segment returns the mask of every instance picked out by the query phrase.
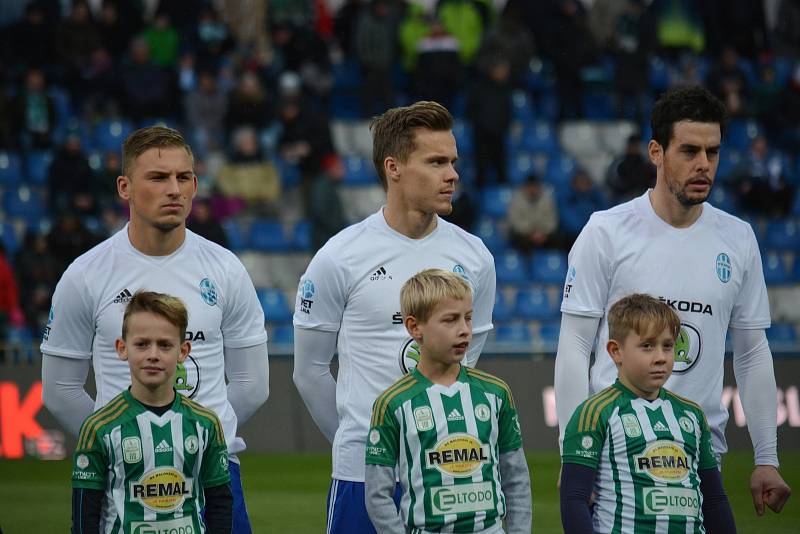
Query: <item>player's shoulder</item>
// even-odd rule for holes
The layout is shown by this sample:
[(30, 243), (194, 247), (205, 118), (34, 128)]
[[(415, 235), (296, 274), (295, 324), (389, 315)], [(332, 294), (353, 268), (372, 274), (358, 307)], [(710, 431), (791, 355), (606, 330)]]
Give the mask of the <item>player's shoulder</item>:
[(393, 411), (396, 406), (404, 402), (418, 393), (420, 388), (420, 382), (411, 374), (407, 374), (396, 381), (379, 395), (376, 399), (373, 405), (373, 421), (380, 425), (387, 412)]
[(197, 254), (208, 258), (210, 261), (218, 263), (226, 267), (231, 266), (237, 267), (242, 265), (241, 261), (235, 253), (228, 249), (206, 238), (187, 229), (186, 231), (187, 239), (192, 239)]
[(131, 406), (124, 394), (120, 393), (109, 401), (108, 403), (94, 412), (88, 417), (84, 421), (80, 429), (76, 449), (82, 450), (91, 448), (96, 440), (109, 431), (122, 423), (128, 416), (130, 412)]
[(620, 400), (624, 399), (622, 391), (618, 388), (612, 385), (591, 396), (578, 406), (573, 416), (573, 421), (577, 426), (577, 432), (583, 432), (595, 430), (598, 426), (605, 424), (605, 417), (617, 404)]
[(672, 403), (680, 406), (684, 409), (690, 410), (700, 414), (704, 414), (702, 408), (698, 403), (691, 400), (687, 398), (677, 394), (670, 390), (666, 388), (662, 388), (665, 394), (666, 399)]
[(459, 246), (479, 257), (487, 258), (493, 262), (493, 257), (484, 243), (479, 237), (450, 222), (438, 217), (438, 223), (440, 226), (439, 231), (442, 237), (448, 240), (448, 246)]
[(91, 278), (93, 272), (98, 271), (103, 272), (107, 271), (109, 259), (118, 247), (120, 238), (120, 233), (126, 231), (123, 229), (102, 241), (74, 259), (72, 263), (68, 266), (64, 274), (67, 276), (72, 275), (76, 275), (81, 278)]
[(198, 421), (206, 425), (219, 425), (220, 422), (218, 417), (214, 411), (187, 397), (182, 395), (180, 398), (180, 402), (184, 412), (188, 414), (189, 417)]
[(494, 375), (478, 369), (470, 367), (464, 367), (467, 376), (471, 383), (475, 384), (487, 391), (500, 396), (505, 397), (513, 404), (513, 396), (511, 389), (505, 381)]
[(749, 239), (755, 240), (755, 234), (750, 224), (742, 219), (736, 216), (714, 206), (706, 201), (703, 208), (708, 210), (707, 218), (710, 224), (714, 225), (716, 229), (724, 235), (732, 237), (734, 242), (747, 243)]
[(587, 227), (609, 228), (610, 227), (616, 228), (638, 219), (637, 203), (642, 201), (641, 196), (619, 204), (618, 204), (607, 209), (594, 212), (587, 223)]

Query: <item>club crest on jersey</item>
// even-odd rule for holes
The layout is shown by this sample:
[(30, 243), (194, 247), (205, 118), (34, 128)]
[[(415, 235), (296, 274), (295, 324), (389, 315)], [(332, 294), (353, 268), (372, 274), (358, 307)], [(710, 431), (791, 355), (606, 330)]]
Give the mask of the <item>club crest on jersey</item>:
[(719, 253), (716, 259), (716, 273), (719, 279), (722, 283), (726, 283), (730, 281), (732, 273), (732, 266), (729, 255), (725, 253)]
[(483, 422), (487, 422), (491, 415), (491, 411), (489, 407), (485, 404), (480, 403), (476, 405), (474, 410), (475, 416), (479, 421)]
[(207, 305), (212, 306), (217, 305), (218, 301), (218, 295), (217, 290), (213, 282), (208, 278), (203, 278), (199, 284), (201, 292), (201, 296), (203, 300)]
[(89, 465), (89, 461), (88, 457), (84, 454), (79, 454), (76, 460), (76, 464), (79, 469), (86, 469)]
[(404, 374), (408, 374), (419, 362), (421, 357), (419, 344), (412, 338), (408, 338), (402, 345), (399, 354), (399, 363), (401, 370)]
[(676, 340), (674, 348), (674, 362), (673, 373), (681, 374), (690, 370), (697, 362), (701, 356), (702, 342), (699, 330), (691, 324), (682, 321), (679, 334)]
[(127, 437), (122, 439), (121, 444), (123, 459), (125, 463), (139, 463), (142, 459), (142, 449), (140, 437)]
[(197, 436), (190, 435), (185, 438), (184, 444), (184, 448), (186, 452), (190, 454), (194, 454), (198, 451), (199, 447), (199, 442)]
[(685, 416), (679, 417), (679, 424), (683, 431), (687, 433), (694, 433), (694, 424), (690, 418)]
[(642, 430), (638, 420), (636, 416), (632, 414), (624, 414), (620, 417), (622, 422), (624, 431), (626, 435), (631, 438), (635, 438), (642, 435)]
[(174, 385), (176, 390), (189, 398), (195, 398), (200, 384), (200, 376), (199, 365), (196, 359), (190, 353), (182, 363), (178, 363), (175, 376)]
[(678, 442), (667, 440), (657, 440), (647, 446), (642, 454), (634, 456), (635, 469), (637, 473), (642, 473), (646, 474), (656, 481), (666, 483), (679, 483), (683, 481), (689, 476), (690, 468), (690, 459)]
[(192, 478), (186, 477), (174, 467), (161, 467), (145, 472), (139, 480), (130, 482), (130, 495), (132, 499), (152, 511), (159, 513), (167, 513), (175, 511), (182, 506), (187, 496), (191, 496)]
[(434, 428), (434, 422), (431, 409), (426, 406), (416, 407), (413, 413), (416, 427), (418, 430), (424, 432)]
[(440, 473), (458, 478), (471, 476), (485, 464), (489, 462), (490, 455), (489, 446), (482, 443), (472, 435), (464, 433), (454, 433), (439, 441), (433, 449), (426, 450), (426, 468), (436, 468)]
[(304, 313), (309, 314), (313, 303), (313, 297), (315, 293), (315, 284), (310, 280), (301, 280), (298, 295), (299, 293), (299, 310)]

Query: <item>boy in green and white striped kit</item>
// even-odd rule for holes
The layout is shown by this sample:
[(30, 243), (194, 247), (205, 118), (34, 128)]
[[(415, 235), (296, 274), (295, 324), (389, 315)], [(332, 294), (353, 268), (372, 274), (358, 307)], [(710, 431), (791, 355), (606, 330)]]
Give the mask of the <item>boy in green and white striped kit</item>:
[(710, 432), (704, 413), (697, 404), (674, 394), (662, 387), (672, 373), (675, 345), (681, 326), (679, 317), (668, 305), (644, 294), (632, 294), (616, 302), (608, 312), (609, 334), (607, 350), (618, 369), (618, 379), (614, 384), (579, 405), (566, 428), (562, 455), (563, 465), (560, 491), (562, 523), (567, 534), (599, 533), (642, 534), (669, 533), (692, 534), (737, 532), (711, 444)]
[(190, 350), (190, 343), (184, 340), (188, 319), (186, 308), (180, 300), (168, 295), (150, 292), (137, 292), (127, 306), (124, 314), (121, 338), (115, 341), (119, 357), (130, 364), (131, 386), (85, 420), (81, 428), (73, 463), (73, 534), (117, 533), (126, 534), (161, 533), (192, 534), (230, 534), (232, 521), (232, 499), (229, 483), (227, 447), (220, 422), (214, 413), (175, 391), (173, 387), (177, 364), (185, 360)]
[[(375, 400), (366, 447), (365, 497), (367, 510), (377, 532), (388, 534), (439, 532), (476, 533), (530, 533), (532, 511), (529, 472), (522, 447), (520, 427), (511, 391), (503, 381), (489, 374), (460, 365), (472, 336), (472, 302), (470, 286), (461, 276), (441, 269), (429, 269), (412, 276), (401, 289), (401, 306), (405, 327), (421, 348), (419, 364)], [(403, 490), (399, 513), (393, 499), (397, 475)], [(501, 525), (505, 518), (507, 531)]]

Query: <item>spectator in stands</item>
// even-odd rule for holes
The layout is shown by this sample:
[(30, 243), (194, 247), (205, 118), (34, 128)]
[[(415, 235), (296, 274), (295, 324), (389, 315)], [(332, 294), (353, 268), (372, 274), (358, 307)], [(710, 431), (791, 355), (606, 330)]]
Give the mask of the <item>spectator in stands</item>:
[(794, 196), (794, 188), (786, 179), (787, 170), (780, 154), (770, 154), (766, 138), (758, 135), (751, 143), (750, 151), (739, 166), (733, 172), (733, 177), (738, 186), (739, 195), (743, 206), (746, 210), (774, 217), (785, 217), (791, 212)]
[(48, 173), (49, 211), (53, 214), (70, 211), (83, 215), (88, 215), (96, 213), (97, 209), (95, 202), (96, 197), (93, 190), (94, 174), (82, 149), (80, 134), (75, 132), (68, 135), (66, 142), (62, 148), (57, 152), (50, 166)]
[(332, 153), (325, 156), (322, 160), (322, 173), (313, 180), (310, 187), (310, 192), (307, 207), (307, 214), (311, 224), (311, 239), (312, 249), (315, 251), (322, 247), (331, 237), (347, 226), (347, 222), (344, 212), (340, 189), (345, 173), (345, 168), (340, 158), (336, 154)]
[(707, 85), (710, 91), (716, 95), (726, 106), (728, 112), (732, 117), (745, 115), (748, 111), (749, 98), (750, 90), (745, 72), (738, 64), (739, 60), (738, 54), (732, 46), (726, 46), (723, 50), (720, 60), (709, 73), (707, 79)]
[(220, 245), (225, 248), (228, 248), (227, 238), (224, 230), (221, 224), (213, 215), (209, 199), (196, 197), (193, 202), (191, 214), (187, 222), (188, 229), (205, 238)]
[(0, 344), (8, 338), (7, 333), (9, 325), (21, 326), (24, 321), (24, 316), (20, 306), (19, 294), (17, 285), (11, 265), (6, 256), (6, 251), (4, 246), (0, 243)]
[(217, 12), (212, 4), (205, 4), (200, 11), (197, 25), (190, 34), (190, 43), (202, 69), (214, 70), (219, 68), (223, 55), (233, 48), (234, 42), (229, 29)]
[(331, 153), (333, 149), (328, 120), (324, 113), (313, 111), (308, 105), (303, 105), (299, 97), (289, 97), (283, 99), (279, 107), (279, 115), (282, 131), (279, 141), (278, 147), (282, 157), (291, 163), (298, 165), (301, 175), (306, 185), (321, 171), (321, 162), (324, 155)]
[(668, 71), (669, 81), (669, 87), (704, 85), (705, 82), (700, 71), (700, 66), (696, 55), (690, 54), (686, 54), (677, 60), (677, 64), (671, 64)]
[(700, 53), (704, 51), (706, 46), (706, 36), (703, 21), (703, 16), (706, 10), (704, 2), (695, 2), (691, 0), (655, 0), (648, 5), (647, 16), (652, 17), (657, 46), (661, 53), (672, 57), (676, 57), (687, 51), (695, 53)]
[(54, 104), (52, 98), (48, 96), (44, 72), (41, 68), (29, 68), (25, 76), (25, 85), (15, 99), (12, 108), (14, 131), (20, 135), (23, 146), (31, 148), (50, 148), (52, 141), (51, 136), (56, 124), (56, 117)]
[(224, 195), (230, 197), (238, 197), (244, 199), (251, 209), (271, 213), (276, 209), (274, 203), (278, 200), (281, 190), (280, 180), (276, 170), (272, 164), (263, 157), (259, 143), (258, 135), (255, 129), (251, 127), (245, 126), (238, 129), (233, 133), (232, 152), (227, 163), (220, 169), (217, 179), (217, 186)]
[(486, 55), (479, 66), (477, 78), (473, 83), (467, 104), (467, 114), (471, 122), (474, 137), (475, 159), (477, 170), (477, 184), (480, 189), (488, 183), (488, 170), (494, 170), (496, 182), (506, 183), (506, 138), (511, 121), (511, 100), (512, 92), (510, 63), (499, 49), (495, 55)]
[(151, 52), (151, 56), (153, 63), (164, 68), (170, 68), (175, 66), (177, 62), (180, 42), (180, 37), (178, 32), (173, 26), (169, 15), (163, 11), (156, 14), (151, 25), (143, 32), (142, 37), (146, 41)]
[(32, 1), (27, 4), (23, 20), (10, 26), (4, 33), (2, 57), (14, 74), (32, 67), (52, 69), (56, 49), (54, 28), (48, 23), (41, 5), (37, 2)]
[(47, 235), (48, 248), (54, 257), (54, 264), (60, 274), (64, 271), (74, 259), (94, 246), (97, 242), (97, 237), (89, 231), (80, 218), (73, 212), (65, 211), (57, 214), (55, 223)]
[(69, 16), (59, 26), (57, 32), (57, 52), (63, 66), (66, 70), (66, 80), (74, 95), (79, 90), (78, 81), (80, 77), (80, 72), (84, 70), (89, 62), (93, 52), (101, 46), (100, 33), (91, 18), (91, 14), (88, 6), (85, 2), (78, 0), (73, 3)]
[[(353, 37), (356, 31), (356, 27), (362, 11), (365, 7), (365, 0), (345, 0), (336, 13), (334, 24), (334, 34), (340, 50), (346, 56), (350, 56), (354, 51), (354, 46)], [(415, 4), (410, 4), (409, 9), (419, 8), (422, 11), (422, 7)]]
[(191, 133), (193, 150), (199, 159), (204, 159), (208, 152), (212, 150), (217, 150), (224, 146), (225, 140), (225, 121), (228, 105), (227, 95), (219, 87), (215, 73), (210, 71), (200, 71), (197, 76), (197, 86), (187, 94), (184, 100), (184, 106), (187, 129)]
[(460, 45), (458, 40), (447, 32), (443, 25), (437, 20), (433, 19), (430, 23), (430, 33), (417, 44), (417, 60), (416, 69), (413, 76), (413, 92), (417, 100), (432, 100), (440, 103), (449, 108), (456, 93), (462, 85), (463, 69), (459, 55)]
[(15, 112), (12, 107), (12, 98), (4, 91), (0, 91), (0, 149), (13, 149), (18, 145), (18, 141), (15, 128)]
[(642, 75), (648, 71), (649, 65), (648, 58), (651, 48), (652, 30), (646, 23), (645, 8), (641, 0), (627, 0), (622, 4), (622, 9), (614, 22), (614, 31), (610, 39), (610, 50), (613, 54), (615, 67), (614, 78), (616, 92), (618, 115), (622, 116), (627, 102), (634, 103), (634, 120), (641, 121), (644, 115), (643, 111), (645, 95), (649, 88), (647, 76)]
[(770, 46), (763, 1), (743, 0), (706, 0), (702, 3), (707, 11), (714, 15), (705, 19), (709, 40), (708, 51), (714, 54), (718, 54), (727, 46), (731, 46), (739, 55), (751, 59), (756, 59), (762, 54), (769, 51)]
[(394, 106), (394, 97), (392, 71), (397, 55), (396, 51), (397, 33), (396, 22), (392, 16), (389, 0), (373, 0), (362, 12), (355, 29), (354, 44), (355, 55), (360, 65), (362, 74), (361, 93), (362, 115), (370, 118), (381, 111)]
[(609, 0), (594, 0), (590, 7), (588, 14), (588, 20), (589, 26), (596, 44), (600, 50), (605, 52), (613, 50), (617, 45), (617, 35), (619, 19), (628, 8), (629, 1)]
[(122, 170), (122, 164), (120, 154), (117, 150), (108, 150), (102, 157), (100, 167), (94, 171), (93, 185), (92, 189), (96, 204), (102, 209), (107, 206), (121, 205), (116, 186), (116, 179), (120, 174)]
[(775, 51), (778, 55), (787, 56), (795, 60), (800, 59), (800, 0), (780, 0), (776, 18), (777, 22), (774, 31)]
[(119, 62), (124, 55), (131, 41), (135, 27), (130, 24), (130, 22), (121, 18), (119, 8), (116, 2), (112, 1), (104, 1), (97, 22), (97, 29), (101, 44), (108, 52), (115, 62)]
[(454, 37), (458, 43), (458, 50), (461, 61), (465, 65), (469, 65), (477, 52), (484, 32), (484, 22), (481, 11), (481, 7), (476, 0), (439, 0), (436, 10), (436, 14), (446, 33)]
[(479, 65), (484, 61), (484, 57), (493, 58), (499, 55), (508, 60), (510, 71), (510, 81), (514, 87), (522, 87), (530, 67), (530, 62), (535, 50), (531, 33), (522, 23), (518, 8), (511, 6), (506, 8), (497, 23), (487, 31), (484, 41), (480, 45), (475, 61)]
[(606, 184), (614, 198), (615, 202), (623, 202), (640, 195), (655, 184), (656, 170), (643, 150), (641, 136), (637, 134), (633, 134), (628, 137), (625, 152), (612, 162), (606, 174)]
[(35, 332), (43, 332), (47, 321), (50, 307), (50, 300), (61, 273), (57, 261), (50, 251), (46, 236), (34, 229), (29, 229), (26, 233), (21, 247), (15, 255), (14, 262), (16, 269), (16, 276), (21, 306), (27, 326)]
[(775, 125), (780, 128), (782, 148), (787, 151), (794, 153), (800, 152), (800, 65), (796, 65), (793, 71), (792, 76), (787, 85), (781, 92), (778, 99), (778, 104), (774, 107), (772, 117), (770, 123)]
[(585, 8), (578, 0), (564, 0), (556, 3), (556, 9), (553, 15), (553, 31), (552, 35), (554, 51), (551, 57), (556, 75), (558, 93), (560, 100), (560, 119), (566, 119), (582, 118), (583, 114), (582, 96), (583, 82), (581, 76), (581, 69), (596, 60), (596, 46), (589, 28)]
[(583, 227), (588, 221), (592, 213), (605, 209), (607, 205), (606, 199), (600, 189), (596, 187), (591, 177), (585, 169), (579, 168), (574, 173), (570, 181), (569, 188), (560, 195), (559, 211), (564, 248), (570, 249)]
[(559, 244), (559, 239), (557, 234), (559, 218), (552, 188), (545, 186), (535, 174), (530, 174), (526, 181), (514, 194), (509, 206), (507, 218), (509, 225), (509, 238), (511, 245), (519, 251), (527, 254), (535, 249), (548, 248), (556, 248)]
[(249, 126), (258, 130), (265, 128), (275, 119), (274, 102), (272, 96), (256, 73), (250, 70), (245, 70), (240, 77), (236, 89), (230, 93), (228, 101), (227, 112), (225, 120), (226, 127), (229, 133), (243, 126)]
[(400, 57), (403, 68), (406, 72), (410, 74), (414, 72), (416, 68), (418, 56), (418, 48), (420, 41), (430, 34), (430, 19), (426, 14), (425, 9), (421, 4), (412, 3), (407, 6), (406, 11), (398, 26), (398, 38), (400, 50)]
[(326, 43), (311, 27), (284, 21), (274, 24), (272, 36), (276, 58), (274, 60), (280, 71), (292, 71), (299, 74), (303, 82), (304, 88), (323, 101), (327, 100), (333, 83), (329, 50)]
[(769, 63), (763, 63), (758, 66), (758, 78), (752, 89), (751, 108), (751, 113), (767, 130), (778, 133), (781, 126), (774, 124), (774, 114), (780, 99), (780, 95), (783, 88), (779, 82), (776, 75), (776, 71), (773, 65)]
[(167, 116), (177, 108), (172, 104), (171, 81), (169, 73), (151, 61), (149, 44), (142, 38), (135, 38), (131, 44), (129, 58), (121, 67), (121, 75), (123, 102), (122, 110), (136, 122), (141, 122), (147, 118), (159, 118)]

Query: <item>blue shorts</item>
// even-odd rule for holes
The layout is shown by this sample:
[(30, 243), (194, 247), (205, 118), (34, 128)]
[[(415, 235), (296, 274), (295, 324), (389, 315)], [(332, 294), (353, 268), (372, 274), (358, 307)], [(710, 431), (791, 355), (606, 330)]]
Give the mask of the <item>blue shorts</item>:
[(243, 494), (239, 464), (233, 461), (229, 461), (230, 486), (233, 499), (232, 530), (232, 534), (252, 534), (250, 523)]
[[(327, 500), (327, 521), (326, 534), (377, 534), (369, 518), (365, 504), (365, 483), (339, 480), (334, 478), (331, 483)], [(394, 500), (398, 508), (402, 494), (402, 486), (398, 483), (395, 490)]]

